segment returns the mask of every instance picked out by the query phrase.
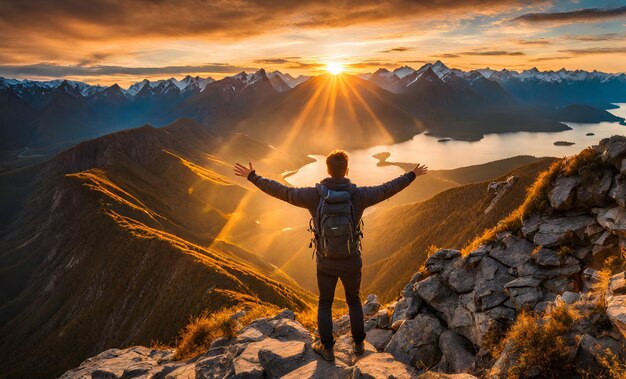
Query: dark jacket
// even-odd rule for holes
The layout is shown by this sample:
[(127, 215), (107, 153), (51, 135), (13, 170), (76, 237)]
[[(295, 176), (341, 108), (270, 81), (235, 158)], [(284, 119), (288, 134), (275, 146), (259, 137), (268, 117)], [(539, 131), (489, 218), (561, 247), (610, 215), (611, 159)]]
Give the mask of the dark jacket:
[[(406, 187), (415, 179), (416, 175), (412, 171), (402, 175), (397, 178), (377, 186), (357, 186), (351, 182), (349, 178), (343, 178), (337, 179), (329, 177), (322, 180), (321, 184), (332, 190), (343, 191), (347, 191), (351, 193), (353, 207), (355, 214), (355, 223), (359, 223), (365, 209), (391, 197)], [(296, 188), (286, 186), (276, 181), (259, 176), (253, 170), (248, 176), (248, 180), (255, 184), (262, 191), (274, 197), (287, 202), (293, 205), (307, 209), (313, 218), (315, 217), (320, 199), (318, 191), (315, 187), (308, 187)], [(317, 260), (318, 264), (327, 264), (332, 266), (336, 266), (338, 262), (327, 262), (318, 255)], [(353, 259), (358, 261), (360, 270), (360, 255)], [(354, 260), (349, 258), (345, 260)]]
[[(391, 197), (409, 185), (415, 179), (416, 175), (412, 171), (402, 175), (397, 178), (377, 186), (357, 186), (351, 182), (349, 178), (343, 178), (337, 179), (329, 177), (322, 180), (321, 184), (332, 190), (343, 191), (347, 191), (351, 193), (353, 206), (355, 213), (355, 223), (359, 222), (365, 209)], [(317, 189), (314, 187), (295, 188), (286, 186), (276, 181), (257, 175), (254, 170), (248, 175), (248, 179), (264, 192), (272, 196), (296, 206), (306, 208), (310, 213), (313, 218), (316, 213), (320, 199)]]

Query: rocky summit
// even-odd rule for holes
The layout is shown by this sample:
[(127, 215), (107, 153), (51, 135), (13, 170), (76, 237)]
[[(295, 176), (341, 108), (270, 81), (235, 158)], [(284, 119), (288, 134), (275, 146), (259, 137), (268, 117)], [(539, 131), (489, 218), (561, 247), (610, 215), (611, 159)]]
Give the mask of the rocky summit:
[(363, 306), (366, 322), (366, 353), (358, 358), (353, 355), (347, 315), (334, 320), (334, 331), (337, 336), (334, 362), (326, 362), (311, 350), (312, 335), (296, 320), (292, 311), (286, 309), (273, 317), (258, 319), (243, 327), (231, 338), (215, 339), (207, 351), (189, 360), (174, 361), (175, 350), (140, 347), (107, 350), (64, 374), (62, 378), (223, 378), (227, 377), (264, 378), (457, 378), (624, 377), (626, 373), (626, 297), (626, 137), (615, 136), (574, 156), (557, 162), (537, 179), (521, 208), (462, 250), (436, 249), (402, 291), (397, 301), (384, 306), (375, 295), (369, 295)]

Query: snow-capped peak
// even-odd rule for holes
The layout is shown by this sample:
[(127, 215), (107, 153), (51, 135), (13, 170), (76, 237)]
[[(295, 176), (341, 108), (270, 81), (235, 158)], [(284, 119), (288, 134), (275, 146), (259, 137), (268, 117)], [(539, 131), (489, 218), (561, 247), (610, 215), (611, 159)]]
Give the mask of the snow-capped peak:
[(394, 74), (400, 78), (402, 78), (406, 76), (411, 74), (416, 71), (412, 68), (406, 65), (395, 69), (393, 72)]

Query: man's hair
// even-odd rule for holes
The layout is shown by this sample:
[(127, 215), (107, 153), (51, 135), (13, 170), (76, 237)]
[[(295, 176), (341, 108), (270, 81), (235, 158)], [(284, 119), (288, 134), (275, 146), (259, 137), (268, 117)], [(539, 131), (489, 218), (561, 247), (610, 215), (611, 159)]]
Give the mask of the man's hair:
[(333, 150), (326, 158), (326, 162), (329, 174), (334, 178), (341, 178), (345, 176), (347, 172), (349, 158), (346, 152), (342, 150)]

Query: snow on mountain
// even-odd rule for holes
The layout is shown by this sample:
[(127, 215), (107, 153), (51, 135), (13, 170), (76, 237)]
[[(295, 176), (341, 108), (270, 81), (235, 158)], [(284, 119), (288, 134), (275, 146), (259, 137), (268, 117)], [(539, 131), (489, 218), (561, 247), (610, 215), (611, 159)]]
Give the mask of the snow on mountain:
[(394, 74), (400, 78), (404, 78), (406, 76), (411, 74), (417, 71), (410, 67), (405, 65), (405, 66), (397, 68), (393, 71)]

